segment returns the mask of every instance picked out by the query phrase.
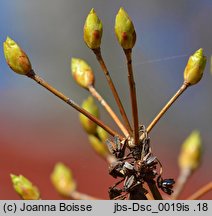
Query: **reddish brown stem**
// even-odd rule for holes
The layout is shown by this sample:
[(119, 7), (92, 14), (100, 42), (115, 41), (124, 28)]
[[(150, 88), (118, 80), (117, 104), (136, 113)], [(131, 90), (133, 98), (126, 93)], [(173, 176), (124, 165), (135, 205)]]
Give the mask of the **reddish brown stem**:
[(138, 145), (139, 138), (139, 134), (138, 127), (139, 129), (138, 116), (138, 110), (137, 103), (136, 90), (133, 73), (132, 62), (132, 49), (124, 49), (125, 55), (126, 55), (128, 71), (128, 78), (130, 89), (131, 107), (133, 119), (134, 129), (133, 133), (134, 137), (134, 141), (135, 145)]
[(34, 73), (36, 72), (32, 71), (26, 75), (48, 90), (62, 100), (87, 117), (92, 121), (94, 122), (101, 127), (111, 135), (113, 136), (117, 135), (121, 138), (119, 139), (123, 139), (123, 136), (119, 135), (116, 131), (112, 130), (110, 127), (105, 124), (100, 120), (94, 116), (89, 113), (89, 112), (82, 108), (77, 104), (69, 98), (59, 91), (53, 87), (36, 74)]
[(97, 49), (93, 49), (94, 54), (95, 54), (98, 61), (105, 75), (108, 82), (110, 88), (112, 92), (114, 97), (117, 104), (122, 117), (125, 125), (127, 129), (129, 134), (132, 134), (132, 130), (127, 116), (121, 101), (117, 91), (111, 77), (110, 78), (110, 74), (108, 70), (101, 54), (101, 49), (99, 48)]
[(128, 138), (129, 134), (127, 130), (121, 122), (118, 117), (114, 112), (107, 102), (106, 102), (93, 86), (89, 86), (88, 89), (93, 96), (97, 99), (106, 110), (118, 126), (124, 134), (126, 138), (127, 136)]
[(163, 200), (163, 199), (158, 189), (154, 180), (150, 181), (147, 182), (147, 183), (150, 190), (155, 200)]
[(212, 190), (212, 182), (209, 182), (209, 183), (205, 185), (193, 194), (186, 199), (188, 200), (196, 200), (203, 196), (205, 194)]
[(182, 169), (176, 183), (176, 186), (174, 188), (174, 193), (172, 194), (172, 198), (173, 200), (177, 200), (183, 190), (183, 189), (192, 173), (193, 172), (189, 169)]
[[(187, 88), (189, 85), (188, 83), (184, 82), (182, 86), (180, 88), (176, 93), (163, 108), (150, 124), (147, 128), (147, 132), (148, 134), (160, 119), (166, 112), (177, 99)], [(141, 137), (140, 138), (141, 140)]]

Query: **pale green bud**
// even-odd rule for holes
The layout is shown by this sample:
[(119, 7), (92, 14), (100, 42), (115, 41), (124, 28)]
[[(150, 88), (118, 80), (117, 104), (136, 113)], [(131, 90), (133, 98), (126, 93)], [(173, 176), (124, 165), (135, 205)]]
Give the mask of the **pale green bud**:
[(76, 190), (76, 183), (74, 179), (73, 178), (72, 172), (67, 166), (62, 163), (57, 163), (54, 168), (53, 172), (52, 172), (50, 177), (51, 179), (51, 181), (55, 188), (61, 195), (66, 196), (70, 196), (72, 192)]
[(88, 138), (91, 145), (95, 152), (104, 158), (108, 155), (108, 150), (105, 144), (101, 141), (95, 136), (93, 135), (89, 135)]
[(97, 132), (98, 136), (103, 143), (105, 143), (105, 142), (108, 138), (108, 134), (102, 127), (98, 126), (97, 127)]
[(84, 27), (84, 40), (87, 45), (90, 49), (96, 49), (100, 47), (101, 43), (101, 39), (103, 30), (103, 26), (101, 21), (98, 17), (94, 9), (91, 9), (91, 10), (88, 15), (85, 22)]
[(84, 88), (88, 89), (89, 86), (94, 85), (94, 76), (93, 72), (91, 68), (84, 60), (77, 58), (72, 58), (71, 63), (71, 67), (72, 75), (77, 83), (78, 84)]
[(16, 42), (11, 39), (12, 38), (7, 37), (6, 41), (3, 44), (4, 53), (6, 61), (10, 68), (15, 72), (22, 75), (27, 75), (32, 69), (30, 61), (28, 57), (25, 53), (19, 46)]
[(205, 68), (207, 59), (206, 58), (203, 54), (203, 49), (201, 48), (195, 52), (189, 59), (185, 69), (184, 72), (184, 81), (191, 85), (193, 85), (197, 83), (201, 80), (203, 73), (203, 72)]
[(136, 34), (133, 23), (132, 22), (130, 18), (124, 9), (121, 7), (116, 16), (115, 25), (115, 33), (119, 43), (122, 47), (124, 49), (132, 49), (136, 41)]
[[(92, 121), (84, 115), (80, 113), (79, 115), (80, 119), (80, 121), (85, 131), (89, 134), (96, 134), (97, 128), (97, 124)], [(99, 116), (99, 110), (97, 106), (94, 101), (93, 97), (89, 96), (86, 100), (84, 100), (82, 104), (82, 108), (83, 108), (87, 111), (94, 116), (98, 118)]]
[(179, 158), (179, 165), (181, 169), (189, 169), (192, 171), (193, 171), (198, 168), (198, 167), (200, 164), (202, 153), (202, 142), (200, 134), (198, 131), (193, 131), (184, 142), (182, 146), (181, 152)]
[(17, 176), (17, 175), (10, 174), (11, 178), (13, 185), (13, 186), (15, 190), (20, 196), (23, 200), (39, 200), (40, 198), (40, 193), (37, 187), (32, 184), (28, 179), (21, 175)]

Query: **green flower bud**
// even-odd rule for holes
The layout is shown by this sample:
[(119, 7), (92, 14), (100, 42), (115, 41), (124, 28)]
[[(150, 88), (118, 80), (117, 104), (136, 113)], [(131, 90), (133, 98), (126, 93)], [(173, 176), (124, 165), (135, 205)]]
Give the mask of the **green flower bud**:
[(94, 9), (91, 9), (91, 10), (88, 15), (85, 22), (84, 29), (84, 40), (87, 45), (90, 49), (96, 49), (100, 47), (102, 34), (103, 30), (102, 22), (101, 21), (98, 17)]
[(205, 68), (207, 59), (206, 58), (203, 54), (203, 49), (201, 48), (195, 52), (189, 59), (185, 69), (184, 72), (184, 78), (185, 82), (190, 83), (188, 84), (193, 85), (197, 83), (201, 80), (203, 73), (203, 72)]
[(22, 75), (27, 75), (32, 69), (31, 64), (28, 57), (25, 53), (19, 46), (16, 42), (11, 39), (12, 38), (7, 37), (6, 41), (3, 44), (4, 53), (6, 61), (10, 68), (15, 72)]
[(40, 198), (40, 193), (36, 186), (33, 185), (28, 179), (21, 175), (17, 176), (17, 175), (10, 174), (11, 178), (13, 185), (13, 186), (15, 190), (20, 196), (23, 200), (39, 200)]
[(200, 164), (202, 153), (202, 142), (200, 134), (198, 131), (193, 131), (190, 135), (184, 142), (182, 146), (181, 152), (179, 158), (179, 165), (181, 169), (189, 169), (192, 171), (193, 171), (198, 168), (198, 167)]
[(97, 132), (98, 136), (103, 143), (105, 143), (105, 142), (108, 138), (108, 134), (102, 127), (98, 126), (97, 127)]
[[(85, 116), (83, 114), (79, 114), (80, 120), (81, 123), (85, 131), (89, 134), (96, 134), (97, 127), (96, 123), (95, 123)], [(93, 115), (98, 118), (99, 116), (99, 111), (97, 106), (94, 101), (93, 97), (89, 96), (86, 100), (84, 100), (82, 104), (82, 108), (83, 108), (87, 111)]]
[(65, 196), (69, 196), (72, 192), (76, 190), (76, 183), (73, 177), (71, 170), (66, 166), (62, 163), (57, 163), (54, 168), (53, 172), (52, 172), (50, 177), (51, 179), (51, 181), (55, 188), (61, 195)]
[(84, 60), (76, 58), (72, 58), (71, 63), (71, 68), (72, 74), (74, 78), (77, 83), (78, 84), (84, 88), (86, 88), (86, 90), (89, 86), (94, 85), (94, 76), (93, 72), (91, 68)]
[(133, 23), (132, 22), (130, 18), (124, 9), (121, 7), (116, 16), (115, 25), (115, 33), (119, 43), (122, 47), (124, 49), (132, 49), (136, 41), (136, 34)]
[(108, 155), (108, 150), (105, 144), (101, 141), (95, 136), (93, 135), (89, 135), (88, 138), (90, 143), (92, 147), (96, 153), (104, 158)]

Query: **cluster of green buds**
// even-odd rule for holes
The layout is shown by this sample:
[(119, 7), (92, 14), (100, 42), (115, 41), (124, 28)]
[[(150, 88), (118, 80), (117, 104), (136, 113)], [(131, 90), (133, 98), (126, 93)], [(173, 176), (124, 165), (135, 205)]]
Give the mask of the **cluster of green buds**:
[[(106, 139), (108, 138), (108, 134), (105, 130), (100, 127), (95, 123), (82, 114), (79, 115), (79, 116), (81, 124), (84, 130), (87, 132), (89, 141), (92, 147), (97, 154), (104, 158), (106, 158), (109, 153), (107, 148), (105, 144)], [(99, 110), (97, 106), (94, 101), (93, 97), (89, 96), (82, 104), (82, 107), (92, 114), (97, 117), (99, 117)]]
[[(135, 44), (136, 40), (136, 34), (133, 23), (132, 22), (129, 16), (123, 8), (122, 9), (121, 7), (116, 16), (115, 25), (115, 33), (118, 41), (122, 48), (127, 49), (132, 49)], [(84, 40), (87, 45), (90, 49), (95, 49), (100, 48), (101, 43), (101, 39), (103, 30), (103, 26), (101, 21), (94, 10), (92, 8), (86, 19), (84, 27)]]
[[(108, 153), (109, 153), (105, 144), (106, 139), (108, 138), (108, 134), (105, 130), (98, 126), (98, 125), (82, 114), (79, 114), (80, 121), (83, 128), (86, 132), (88, 134), (88, 138), (91, 145), (97, 154), (104, 158), (107, 158)], [(88, 63), (81, 59), (77, 58), (72, 58), (71, 63), (71, 69), (72, 75), (77, 84), (82, 87), (88, 90), (91, 88), (89, 87), (94, 87), (94, 78), (95, 80), (94, 74), (92, 69)], [(95, 102), (93, 97), (89, 96), (86, 100), (83, 101), (82, 106), (84, 109), (96, 117), (99, 118), (99, 111), (98, 107)]]

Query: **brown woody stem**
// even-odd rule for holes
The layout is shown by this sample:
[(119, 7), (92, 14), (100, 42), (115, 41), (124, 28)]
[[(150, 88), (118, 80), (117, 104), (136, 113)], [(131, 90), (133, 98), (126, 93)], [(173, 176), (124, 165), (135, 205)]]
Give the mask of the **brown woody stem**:
[(190, 169), (182, 169), (178, 179), (177, 178), (176, 187), (175, 185), (173, 196), (172, 194), (172, 199), (177, 200), (180, 195), (185, 185), (192, 173)]
[(127, 130), (121, 122), (117, 116), (109, 105), (102, 97), (97, 91), (94, 87), (95, 86), (89, 86), (88, 89), (92, 95), (92, 96), (96, 98), (106, 110), (118, 126), (124, 134), (126, 138), (127, 136), (128, 138), (129, 134)]
[[(182, 86), (180, 88), (176, 93), (163, 108), (155, 118), (150, 124), (147, 128), (147, 132), (148, 134), (160, 119), (166, 112), (177, 99), (187, 88), (189, 85), (188, 83), (184, 82)], [(141, 137), (140, 138), (141, 140)]]
[(117, 91), (111, 77), (110, 78), (110, 74), (108, 70), (101, 54), (101, 49), (99, 48), (95, 49), (93, 49), (94, 54), (95, 54), (98, 61), (105, 75), (108, 82), (110, 88), (112, 92), (119, 109), (121, 115), (123, 119), (125, 125), (127, 129), (129, 134), (132, 134), (132, 129), (130, 125), (129, 121), (123, 106)]
[(200, 189), (193, 194), (186, 199), (188, 200), (196, 200), (200, 198), (202, 196), (208, 192), (212, 190), (212, 182), (209, 182), (209, 183), (200, 188)]
[(139, 134), (138, 127), (139, 129), (138, 116), (138, 109), (137, 105), (136, 90), (133, 73), (132, 62), (132, 49), (124, 49), (125, 55), (126, 55), (128, 71), (128, 79), (130, 88), (131, 106), (132, 114), (133, 118), (134, 130), (133, 129), (134, 141), (135, 145), (137, 145), (139, 140)]
[(155, 200), (163, 200), (163, 199), (158, 189), (154, 180), (150, 180), (152, 181), (148, 181), (147, 183), (150, 190)]
[(123, 137), (117, 133), (117, 132), (113, 130), (108, 126), (105, 124), (100, 120), (94, 116), (89, 113), (89, 112), (82, 108), (77, 104), (69, 98), (59, 91), (53, 87), (45, 81), (32, 70), (27, 76), (29, 77), (45, 88), (51, 92), (59, 98), (71, 106), (78, 111), (83, 114), (87, 117), (92, 121), (94, 122), (101, 127), (111, 135), (113, 136), (117, 135), (121, 138), (119, 139), (123, 139)]

